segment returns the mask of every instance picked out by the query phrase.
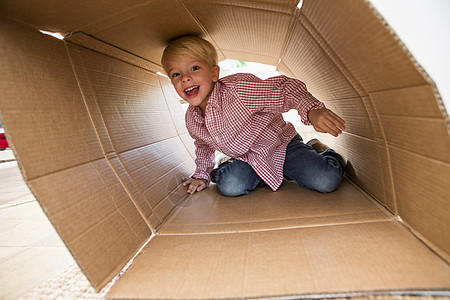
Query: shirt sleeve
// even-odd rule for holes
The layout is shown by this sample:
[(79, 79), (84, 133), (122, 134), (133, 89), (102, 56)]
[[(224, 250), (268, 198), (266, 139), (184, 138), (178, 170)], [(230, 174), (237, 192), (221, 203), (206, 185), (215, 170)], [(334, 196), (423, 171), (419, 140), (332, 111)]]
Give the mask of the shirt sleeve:
[(196, 157), (195, 161), (196, 165), (196, 169), (191, 177), (197, 179), (205, 179), (208, 186), (210, 183), (210, 173), (214, 167), (215, 163), (215, 149), (211, 147), (198, 138), (195, 138), (194, 144), (196, 148), (195, 151)]
[(196, 167), (196, 171), (190, 176), (193, 178), (206, 180), (208, 186), (210, 183), (210, 174), (215, 164), (215, 149), (207, 144), (202, 137), (205, 134), (204, 129), (199, 118), (198, 108), (189, 106), (186, 112), (185, 117), (186, 127), (190, 135), (194, 140), (196, 159), (195, 158)]
[(255, 76), (250, 74), (242, 74), (240, 79), (236, 84), (236, 91), (240, 98), (250, 110), (257, 111), (261, 111), (279, 113), (283, 113), (293, 109), (297, 110), (302, 122), (306, 125), (311, 125), (307, 115), (310, 110), (326, 108), (324, 104), (318, 100), (307, 90), (306, 86), (302, 81), (282, 75), (262, 80)]

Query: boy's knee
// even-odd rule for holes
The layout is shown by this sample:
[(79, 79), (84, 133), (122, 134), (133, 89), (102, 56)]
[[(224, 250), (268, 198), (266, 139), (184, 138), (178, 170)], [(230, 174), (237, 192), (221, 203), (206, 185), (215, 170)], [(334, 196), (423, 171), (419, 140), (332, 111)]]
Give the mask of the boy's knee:
[(319, 184), (314, 189), (322, 193), (330, 193), (334, 191), (339, 187), (340, 183), (340, 181), (333, 181), (329, 180), (327, 181), (319, 182)]
[(222, 195), (230, 197), (234, 197), (247, 194), (253, 189), (259, 181), (257, 175), (247, 163), (237, 160), (221, 168), (217, 171), (215, 179), (219, 190)]
[(226, 177), (221, 179), (217, 181), (217, 186), (219, 190), (222, 195), (230, 197), (234, 197), (247, 194), (249, 193), (249, 191), (246, 186), (243, 185), (241, 181), (234, 177), (228, 176)]
[(342, 180), (342, 176), (340, 172), (331, 172), (327, 174), (324, 174), (316, 179), (312, 188), (317, 191), (323, 193), (330, 193), (334, 191), (339, 187)]

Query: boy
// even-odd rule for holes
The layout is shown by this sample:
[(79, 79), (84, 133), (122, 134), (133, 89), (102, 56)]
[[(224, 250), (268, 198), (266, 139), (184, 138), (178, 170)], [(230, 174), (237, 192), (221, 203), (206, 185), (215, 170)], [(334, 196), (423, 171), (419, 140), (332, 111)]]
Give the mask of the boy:
[[(219, 79), (219, 69), (216, 49), (207, 41), (196, 36), (183, 36), (170, 42), (163, 52), (162, 64), (178, 94), (190, 104), (186, 114), (186, 126), (196, 145), (196, 170), (190, 178), (183, 178), (183, 185), (188, 187), (187, 193), (193, 194), (206, 188), (211, 181), (216, 182), (220, 192), (226, 196), (237, 196), (247, 194), (256, 187), (267, 185), (274, 191), (278, 189), (284, 178), (296, 181), (299, 186), (326, 193), (334, 191), (341, 182), (345, 160), (330, 148), (320, 154), (309, 145), (303, 143), (301, 137), (295, 130), (293, 125), (283, 120), (282, 114), (292, 109), (297, 110), (304, 124), (313, 126), (316, 131), (327, 133), (337, 136), (345, 129), (344, 121), (311, 95), (301, 81), (283, 76), (279, 76), (263, 80), (251, 74), (238, 74)], [(215, 149), (232, 158), (229, 162), (221, 164), (213, 173), (214, 179), (209, 176), (215, 165)]]

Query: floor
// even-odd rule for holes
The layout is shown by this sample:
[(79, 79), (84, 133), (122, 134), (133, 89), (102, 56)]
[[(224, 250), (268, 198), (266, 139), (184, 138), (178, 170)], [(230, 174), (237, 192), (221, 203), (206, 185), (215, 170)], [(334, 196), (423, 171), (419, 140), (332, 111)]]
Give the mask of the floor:
[[(73, 259), (43, 212), (38, 203), (23, 180), (11, 149), (0, 151), (0, 299), (10, 299), (27, 298), (27, 294), (37, 295), (35, 290), (57, 276), (62, 272), (70, 268), (78, 268)], [(86, 282), (86, 278), (80, 278)], [(42, 298), (38, 296), (33, 298)]]

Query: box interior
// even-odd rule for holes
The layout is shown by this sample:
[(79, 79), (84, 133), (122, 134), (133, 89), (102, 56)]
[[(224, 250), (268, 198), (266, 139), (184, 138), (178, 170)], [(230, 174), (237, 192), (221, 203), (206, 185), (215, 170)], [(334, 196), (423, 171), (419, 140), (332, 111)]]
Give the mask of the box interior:
[[(450, 290), (450, 221), (449, 200), (450, 158), (449, 119), (434, 83), (416, 62), (377, 12), (367, 1), (305, 1), (301, 9), (297, 8), (298, 1), (188, 0), (156, 0), (152, 1), (107, 1), (58, 3), (54, 1), (32, 4), (21, 1), (0, 3), (2, 68), (0, 118), (26, 181), (68, 248), (94, 287), (100, 289), (113, 279), (144, 245), (131, 267), (113, 286), (108, 298), (236, 298), (393, 292), (441, 292)], [(160, 73), (160, 56), (167, 40), (186, 33), (200, 34), (216, 46), (220, 59), (237, 59), (277, 65), (278, 71), (305, 81), (311, 93), (346, 120), (347, 130), (338, 139), (315, 133), (309, 128), (299, 129), (304, 139), (316, 136), (342, 154), (349, 161), (343, 185), (333, 194), (321, 194), (301, 189), (286, 181), (277, 193), (261, 188), (244, 197), (230, 199), (220, 196), (214, 184), (203, 193), (187, 196), (180, 179), (194, 171), (194, 146), (184, 125), (184, 111), (168, 79)], [(64, 42), (42, 34), (38, 30), (61, 32), (65, 37)]]

